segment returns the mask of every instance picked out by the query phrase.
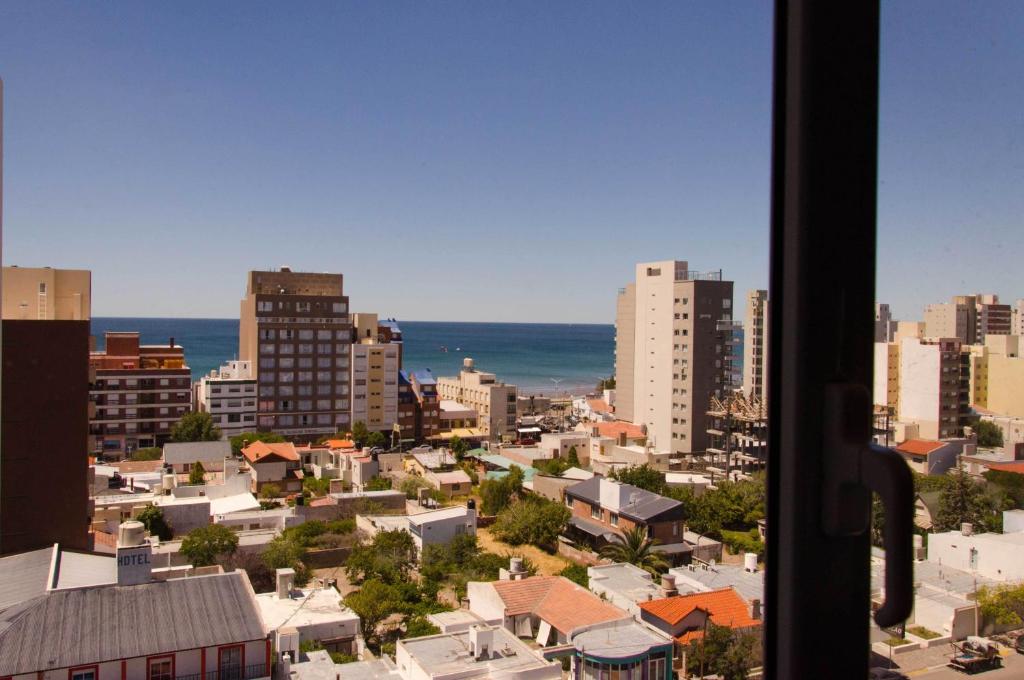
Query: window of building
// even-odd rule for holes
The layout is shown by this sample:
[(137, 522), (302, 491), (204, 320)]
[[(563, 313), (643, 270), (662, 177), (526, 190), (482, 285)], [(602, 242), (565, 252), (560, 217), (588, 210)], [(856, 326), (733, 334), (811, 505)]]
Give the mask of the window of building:
[(298, 331), (298, 338), (301, 340), (310, 340), (314, 339), (314, 331), (311, 329), (302, 329)]
[(313, 354), (313, 344), (309, 343), (300, 343), (298, 347), (299, 349), (299, 354)]
[(290, 343), (279, 344), (278, 349), (279, 353), (284, 354), (294, 354), (294, 344)]
[(69, 670), (69, 680), (98, 680), (98, 666), (94, 665), (93, 666), (73, 668), (74, 669)]
[(599, 505), (595, 504), (590, 504), (590, 514), (591, 518), (600, 520), (602, 517), (602, 511)]
[(285, 383), (289, 383), (294, 381), (294, 373), (290, 371), (283, 371), (278, 374), (279, 382)]
[(340, 313), (344, 313), (347, 311), (347, 307), (346, 303), (340, 302), (332, 303), (332, 312), (336, 314)]
[(610, 513), (609, 518), (609, 523), (613, 526), (618, 526), (619, 522), (619, 515), (616, 513)]

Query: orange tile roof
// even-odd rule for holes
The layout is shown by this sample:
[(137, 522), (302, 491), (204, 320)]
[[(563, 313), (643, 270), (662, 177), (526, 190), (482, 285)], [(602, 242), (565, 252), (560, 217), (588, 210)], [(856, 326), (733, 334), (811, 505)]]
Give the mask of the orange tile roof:
[(326, 497), (311, 500), (308, 504), (309, 507), (317, 507), (330, 506), (335, 504), (334, 498)]
[(1015, 461), (1017, 462), (995, 463), (987, 463), (985, 466), (992, 470), (1007, 472), (1020, 474), (1024, 474), (1024, 461)]
[(591, 410), (601, 413), (610, 413), (612, 410), (608, 403), (602, 399), (588, 399), (587, 401)]
[(624, 421), (617, 421), (615, 422), (603, 422), (594, 424), (601, 436), (616, 438), (624, 431), (628, 439), (637, 439), (646, 437), (641, 426)]
[(895, 448), (899, 452), (914, 455), (926, 455), (947, 445), (944, 442), (931, 440), (911, 439), (900, 444)]
[(351, 449), (356, 447), (355, 442), (347, 439), (328, 439), (326, 442), (327, 446), (332, 449)]
[[(640, 608), (671, 625), (675, 625), (697, 609), (707, 612), (713, 624), (735, 628), (744, 628), (761, 625), (761, 620), (752, 618), (745, 602), (732, 587), (706, 592), (666, 598), (639, 603)], [(694, 638), (692, 630), (678, 637), (680, 642), (686, 642)]]
[(251, 463), (258, 462), (263, 462), (268, 456), (272, 456), (284, 461), (299, 461), (299, 456), (294, 446), (291, 442), (277, 443), (265, 443), (261, 441), (257, 441), (242, 450), (242, 455)]
[(553, 576), (536, 576), (516, 581), (499, 581), (492, 584), (504, 603), (507, 616), (533, 614), (546, 621), (554, 628), (566, 634), (581, 626), (629, 618), (629, 614), (599, 598), (588, 590), (563, 577)]

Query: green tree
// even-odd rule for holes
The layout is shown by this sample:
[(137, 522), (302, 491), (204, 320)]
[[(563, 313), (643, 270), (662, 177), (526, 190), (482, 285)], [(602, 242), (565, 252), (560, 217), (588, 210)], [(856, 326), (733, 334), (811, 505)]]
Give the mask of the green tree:
[(154, 505), (149, 505), (138, 514), (136, 519), (142, 523), (150, 534), (157, 537), (161, 540), (170, 540), (173, 535), (172, 527), (167, 523), (163, 515), (162, 509)]
[(665, 478), (664, 474), (645, 463), (645, 464), (612, 471), (609, 476), (613, 479), (655, 493), (661, 494), (665, 487)]
[(232, 449), (233, 455), (237, 456), (241, 454), (242, 448), (257, 441), (261, 441), (268, 444), (273, 443), (282, 443), (286, 441), (284, 437), (276, 433), (249, 431), (233, 436), (229, 439)]
[(405, 638), (413, 638), (439, 634), (441, 630), (429, 621), (425, 616), (420, 615), (416, 615), (409, 618), (405, 624)]
[(556, 545), (557, 538), (563, 531), (571, 515), (570, 511), (564, 504), (551, 501), (535, 496), (529, 496), (520, 499), (508, 506), (499, 513), (491, 530), (495, 537), (511, 545), (531, 544), (553, 552)]
[(1024, 624), (1024, 584), (1001, 584), (994, 586), (984, 586), (978, 589), (978, 601), (980, 610), (985, 619), (1000, 625), (1006, 625), (1018, 627)]
[(135, 461), (149, 461), (162, 459), (162, 448), (158, 447), (146, 447), (135, 450), (131, 455), (130, 460)]
[(191, 466), (189, 474), (189, 485), (201, 485), (205, 484), (205, 469), (201, 462), (198, 461)]
[(306, 476), (303, 480), (303, 489), (311, 494), (315, 496), (325, 496), (330, 490), (330, 478), (318, 478), (311, 476)]
[(399, 489), (406, 494), (407, 499), (413, 500), (417, 498), (420, 489), (425, 488), (434, 488), (428, 481), (421, 477), (415, 476), (409, 476), (400, 481)]
[(654, 547), (660, 543), (655, 539), (649, 539), (645, 527), (638, 526), (627, 530), (622, 536), (616, 535), (611, 543), (603, 547), (600, 552), (601, 556), (617, 563), (627, 563), (632, 564), (656, 575), (668, 569), (669, 565), (661, 554), (654, 551)]
[(753, 634), (743, 631), (735, 631), (725, 626), (719, 626), (709, 621), (705, 635), (690, 643), (686, 656), (688, 672), (699, 677), (713, 673), (725, 680), (745, 680), (756, 659), (756, 639)]
[(616, 385), (616, 380), (614, 376), (604, 379), (599, 380), (597, 387), (597, 392), (602, 392), (606, 389), (615, 389)]
[(991, 421), (979, 420), (976, 424), (974, 429), (977, 434), (977, 442), (978, 446), (999, 448), (1003, 446), (1003, 433), (1001, 428)]
[(211, 524), (193, 530), (186, 535), (181, 544), (180, 552), (187, 557), (194, 567), (214, 565), (219, 557), (232, 555), (238, 547), (238, 536), (224, 525), (218, 524)]
[(401, 530), (379, 531), (369, 544), (358, 546), (353, 549), (345, 565), (346, 572), (353, 582), (359, 583), (370, 580), (377, 580), (391, 584), (407, 582), (416, 563), (417, 551), (414, 540), (408, 532)]
[(281, 487), (273, 483), (269, 483), (262, 486), (259, 491), (260, 496), (265, 499), (273, 499), (279, 497), (281, 493)]
[(221, 439), (221, 431), (213, 422), (211, 414), (205, 412), (188, 412), (171, 428), (170, 437), (171, 442), (187, 442), (216, 441)]
[(486, 515), (497, 515), (511, 503), (514, 497), (521, 495), (523, 482), (525, 477), (523, 470), (517, 465), (512, 465), (507, 475), (500, 479), (485, 479), (480, 486), (480, 494), (482, 501), (481, 512)]
[(366, 442), (366, 446), (370, 448), (388, 448), (388, 441), (384, 434), (378, 431), (374, 431), (368, 435)]
[(390, 616), (400, 611), (403, 607), (404, 602), (400, 590), (395, 586), (376, 579), (371, 579), (362, 583), (360, 589), (346, 596), (344, 602), (360, 619), (362, 631), (365, 637), (379, 642), (378, 627), (380, 623)]
[(996, 470), (990, 470), (982, 474), (989, 486), (998, 490), (1005, 495), (1012, 507), (1018, 509), (1024, 508), (1024, 475), (1011, 472)]
[(469, 444), (457, 436), (453, 436), (449, 443), (449, 448), (457, 461), (461, 462), (465, 455), (469, 449)]
[(566, 461), (570, 467), (581, 467), (577, 449), (575, 445), (570, 447), (570, 448), (567, 454)]
[(390, 490), (392, 487), (392, 482), (391, 478), (378, 476), (371, 479), (363, 485), (366, 491), (373, 491)]
[(941, 493), (939, 500), (939, 507), (933, 522), (936, 531), (947, 531), (959, 529), (962, 523), (971, 523), (980, 530), (986, 530), (994, 527), (996, 519), (993, 515), (992, 503), (987, 497), (981, 484), (975, 481), (961, 469), (957, 468), (951, 476), (950, 484)]
[(273, 573), (280, 568), (291, 568), (295, 570), (295, 577), (294, 581), (296, 585), (302, 585), (307, 581), (309, 574), (304, 562), (306, 554), (306, 548), (300, 541), (291, 536), (283, 534), (271, 540), (262, 554), (263, 561), (267, 568)]
[(357, 447), (361, 448), (366, 445), (369, 436), (369, 432), (364, 421), (356, 421), (353, 425), (351, 434), (352, 440)]
[(568, 565), (559, 572), (558, 575), (566, 578), (586, 588), (589, 588), (589, 578), (587, 566), (573, 563)]

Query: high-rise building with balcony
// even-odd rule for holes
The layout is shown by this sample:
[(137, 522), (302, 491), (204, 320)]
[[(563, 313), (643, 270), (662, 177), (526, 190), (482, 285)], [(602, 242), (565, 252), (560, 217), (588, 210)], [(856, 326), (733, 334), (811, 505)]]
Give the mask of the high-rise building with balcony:
[(166, 345), (141, 345), (139, 332), (109, 332), (105, 334), (104, 350), (90, 352), (89, 361), (95, 376), (89, 391), (95, 409), (90, 420), (90, 433), (93, 451), (106, 457), (122, 458), (141, 448), (161, 446), (169, 440), (171, 428), (183, 415), (191, 410), (191, 372), (185, 361), (184, 349), (171, 338)]
[(927, 439), (955, 438), (961, 435), (969, 413), (970, 385), (970, 355), (962, 352), (960, 340), (953, 338), (906, 338), (901, 341), (898, 352), (899, 360), (898, 391), (898, 416), (900, 421), (918, 424), (920, 436)]
[(954, 296), (949, 303), (926, 305), (924, 319), (926, 336), (932, 338), (956, 338), (963, 344), (983, 344), (987, 335), (1006, 335), (1011, 333), (1012, 314), (1010, 305), (999, 303), (998, 295), (985, 294)]
[(350, 358), (352, 329), (349, 316), (348, 299), (343, 292), (342, 274), (293, 272), (286, 266), (277, 271), (251, 271), (248, 276), (246, 295), (241, 303), (239, 347), (239, 359), (252, 362), (258, 386), (257, 429), (272, 431), (300, 441), (307, 441), (351, 427)]
[(64, 548), (92, 550), (89, 529), (93, 509), (89, 497), (88, 467), (90, 402), (89, 329), (91, 289), (91, 272), (45, 268), (4, 267), (2, 275), (2, 401), (0, 405), (0, 554), (37, 549), (58, 543)]
[(617, 302), (616, 337), (616, 417), (645, 426), (648, 438), (657, 449), (681, 453), (704, 453), (708, 447), (707, 408), (712, 396), (723, 396), (730, 379), (729, 351), (730, 332), (719, 322), (732, 320), (733, 282), (722, 280), (721, 271), (693, 272), (685, 261), (663, 261), (637, 264), (634, 282), (620, 290)]
[(498, 380), (495, 374), (477, 370), (472, 359), (467, 357), (458, 376), (437, 378), (436, 384), (437, 394), (440, 400), (452, 400), (476, 410), (479, 416), (478, 425), (483, 432), (490, 440), (497, 441), (515, 432), (517, 413), (516, 407), (517, 387)]
[(401, 341), (391, 342), (385, 342), (376, 314), (358, 313), (352, 315), (353, 333), (353, 344), (351, 350), (351, 377), (352, 381), (351, 398), (352, 408), (351, 423), (363, 422), (369, 431), (378, 431), (390, 434), (398, 422), (399, 380)]

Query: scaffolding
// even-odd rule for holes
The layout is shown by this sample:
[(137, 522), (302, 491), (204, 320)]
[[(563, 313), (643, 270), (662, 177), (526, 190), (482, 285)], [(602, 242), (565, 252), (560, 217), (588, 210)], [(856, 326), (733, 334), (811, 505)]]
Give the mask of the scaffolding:
[(709, 444), (703, 461), (707, 470), (721, 474), (729, 479), (746, 479), (753, 473), (764, 469), (767, 458), (767, 408), (758, 395), (752, 392), (748, 395), (739, 390), (721, 397), (712, 395), (706, 413), (709, 418)]

